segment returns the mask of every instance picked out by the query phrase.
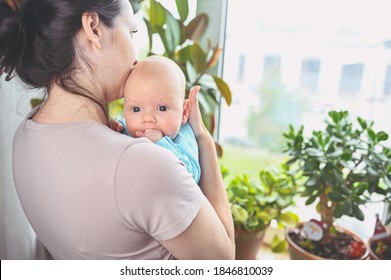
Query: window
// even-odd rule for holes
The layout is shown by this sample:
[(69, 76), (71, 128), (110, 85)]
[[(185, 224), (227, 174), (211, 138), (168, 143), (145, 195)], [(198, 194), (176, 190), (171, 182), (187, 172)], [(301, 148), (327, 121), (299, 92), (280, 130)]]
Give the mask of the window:
[(242, 54), (239, 56), (239, 60), (238, 75), (238, 81), (243, 81), (243, 79), (245, 72), (244, 74), (245, 62), (245, 58), (246, 58), (244, 54)]
[(280, 67), (281, 69), (281, 59), (280, 55), (274, 55), (267, 54), (264, 58), (263, 69), (262, 67), (263, 75), (262, 80), (264, 83), (267, 82), (271, 82), (276, 83), (280, 81), (281, 72)]
[[(320, 128), (329, 109), (344, 109), (349, 110), (350, 115), (375, 120), (376, 130), (383, 130), (390, 134), (391, 120), (391, 34), (390, 30), (391, 18), (388, 14), (389, 1), (385, 0), (367, 0), (358, 2), (353, 0), (336, 1), (286, 0), (243, 0), (241, 1), (228, 1), (226, 36), (224, 52), (224, 79), (229, 85), (233, 93), (233, 101), (230, 107), (222, 104), (219, 134), (224, 153), (221, 163), (230, 171), (232, 175), (246, 173), (255, 177), (261, 168), (281, 163), (283, 159), (283, 142), (282, 133), (287, 131), (289, 124), (296, 126), (303, 124), (307, 133)], [(376, 213), (382, 214), (383, 204), (378, 204), (364, 210), (366, 220), (362, 223), (351, 222), (350, 229), (364, 236), (373, 235), (374, 218)], [(302, 220), (313, 218), (316, 210), (304, 206), (299, 210)], [(347, 217), (343, 222), (350, 222)]]
[(339, 91), (342, 96), (353, 96), (357, 94), (360, 90), (364, 66), (363, 64), (356, 63), (358, 64), (345, 65), (343, 66)]
[(314, 59), (304, 59), (302, 63), (301, 76), (301, 78), (300, 85), (303, 90), (307, 90), (313, 92), (317, 91), (320, 68), (320, 64), (321, 66), (320, 60)]
[(386, 96), (386, 97), (391, 95), (391, 65), (388, 65), (386, 69), (386, 74), (384, 84), (384, 96)]

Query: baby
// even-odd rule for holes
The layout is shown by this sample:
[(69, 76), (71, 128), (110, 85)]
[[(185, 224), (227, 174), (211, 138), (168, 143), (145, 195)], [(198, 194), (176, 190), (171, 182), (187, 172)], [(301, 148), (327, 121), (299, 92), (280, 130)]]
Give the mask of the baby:
[(185, 97), (186, 81), (183, 73), (177, 64), (168, 58), (156, 56), (151, 56), (141, 61), (135, 66), (125, 84), (124, 91), (124, 110), (126, 133), (134, 138), (145, 137), (149, 139), (153, 142), (171, 151), (182, 161), (197, 183), (200, 178), (201, 171), (198, 159), (198, 148), (196, 140), (192, 130), (190, 126), (187, 122), (190, 110), (190, 102)]

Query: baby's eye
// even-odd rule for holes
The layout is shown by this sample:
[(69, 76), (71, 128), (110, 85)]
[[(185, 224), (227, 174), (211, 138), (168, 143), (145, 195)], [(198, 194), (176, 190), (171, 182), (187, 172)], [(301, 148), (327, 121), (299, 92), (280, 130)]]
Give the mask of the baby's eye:
[(132, 113), (133, 112), (135, 113), (140, 112), (140, 108), (138, 107), (133, 107), (132, 109)]
[(158, 107), (158, 111), (166, 111), (167, 110), (167, 106), (161, 105)]

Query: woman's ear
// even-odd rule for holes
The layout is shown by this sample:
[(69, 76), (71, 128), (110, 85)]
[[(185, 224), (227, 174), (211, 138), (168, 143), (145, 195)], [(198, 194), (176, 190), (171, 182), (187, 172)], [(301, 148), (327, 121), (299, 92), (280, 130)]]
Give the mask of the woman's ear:
[(102, 32), (101, 27), (99, 15), (95, 12), (84, 12), (82, 16), (82, 26), (87, 38), (96, 48), (101, 49), (101, 45), (100, 41), (102, 36)]
[(189, 99), (185, 99), (183, 105), (182, 123), (183, 124), (187, 123), (188, 118), (190, 113), (191, 106), (190, 101)]

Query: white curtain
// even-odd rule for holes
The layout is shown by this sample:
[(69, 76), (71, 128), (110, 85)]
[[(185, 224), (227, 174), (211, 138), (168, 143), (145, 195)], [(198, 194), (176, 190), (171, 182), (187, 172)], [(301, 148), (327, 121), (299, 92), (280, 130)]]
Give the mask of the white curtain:
[(48, 256), (45, 249), (37, 239), (35, 234), (28, 222), (25, 216), (15, 190), (12, 173), (12, 142), (15, 131), (22, 120), (30, 110), (30, 99), (38, 94), (30, 90), (26, 90), (22, 84), (16, 78), (8, 82), (5, 81), (5, 76), (1, 76), (0, 79), (0, 259), (5, 260), (13, 260), (46, 259)]

